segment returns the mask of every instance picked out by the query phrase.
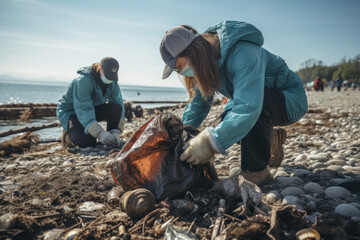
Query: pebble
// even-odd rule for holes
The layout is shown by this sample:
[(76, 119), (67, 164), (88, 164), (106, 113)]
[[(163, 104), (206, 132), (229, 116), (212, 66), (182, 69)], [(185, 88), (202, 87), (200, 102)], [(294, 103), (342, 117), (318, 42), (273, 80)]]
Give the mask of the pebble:
[(306, 184), (305, 184), (303, 188), (304, 188), (305, 192), (308, 192), (312, 194), (316, 193), (318, 194), (322, 194), (324, 191), (320, 185), (320, 184), (314, 182), (310, 182)]
[(240, 172), (241, 171), (241, 167), (235, 167), (231, 168), (229, 172), (229, 176), (232, 176)]
[(299, 202), (299, 198), (295, 196), (285, 196), (282, 202), (284, 204), (297, 204)]
[(11, 213), (7, 213), (5, 214), (0, 216), (0, 229), (10, 229), (13, 225), (15, 221), (16, 217), (17, 216)]
[(289, 174), (284, 171), (277, 171), (274, 176), (273, 178), (275, 179), (275, 178), (283, 176), (289, 176)]
[(285, 189), (281, 191), (281, 195), (284, 197), (290, 195), (294, 196), (298, 196), (302, 194), (304, 194), (304, 192), (301, 188), (297, 187), (289, 187), (285, 188)]
[(280, 183), (281, 185), (286, 186), (302, 186), (304, 185), (304, 181), (298, 177), (280, 177), (276, 178), (276, 181)]
[(353, 217), (359, 217), (360, 215), (360, 210), (358, 209), (354, 206), (350, 204), (339, 204), (335, 209), (335, 213), (342, 217), (348, 218)]
[(106, 206), (104, 204), (92, 202), (93, 201), (87, 201), (89, 202), (85, 202), (78, 206), (78, 211), (81, 212), (86, 213), (93, 212), (97, 212), (97, 211), (102, 209)]
[(344, 187), (336, 186), (331, 186), (333, 187), (328, 187), (325, 191), (326, 196), (331, 197), (329, 198), (337, 199), (349, 197), (351, 196), (351, 192), (345, 188)]
[(328, 161), (328, 158), (324, 156), (318, 154), (316, 155), (310, 155), (306, 158), (313, 160), (315, 160), (323, 162)]
[(293, 176), (299, 177), (301, 178), (310, 174), (312, 174), (312, 172), (306, 169), (297, 169), (293, 172)]
[(280, 193), (274, 190), (272, 191), (267, 194), (266, 193), (265, 199), (267, 202), (272, 203), (273, 203), (281, 199), (281, 197)]
[(54, 229), (50, 230), (44, 233), (43, 239), (46, 240), (60, 240), (61, 238), (63, 229)]

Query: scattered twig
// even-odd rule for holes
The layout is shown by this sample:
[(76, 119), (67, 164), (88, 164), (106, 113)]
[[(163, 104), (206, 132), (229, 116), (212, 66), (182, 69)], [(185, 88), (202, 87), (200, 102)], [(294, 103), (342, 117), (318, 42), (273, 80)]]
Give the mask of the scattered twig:
[(187, 232), (187, 234), (189, 234), (191, 230), (195, 223), (196, 219), (196, 217), (195, 217), (188, 229)]
[(47, 124), (30, 127), (26, 127), (17, 129), (11, 129), (7, 131), (1, 132), (0, 133), (0, 137), (3, 137), (19, 133), (26, 132), (30, 131), (31, 132), (47, 128), (59, 127), (60, 125), (60, 123), (53, 123), (51, 124)]
[(215, 240), (221, 228), (222, 219), (224, 215), (226, 206), (226, 202), (225, 199), (220, 199), (219, 206), (217, 213), (217, 218), (216, 218), (212, 234), (211, 239), (211, 240)]
[(82, 222), (82, 218), (78, 217), (79, 221), (79, 222), (70, 227), (65, 229), (62, 231), (63, 233), (67, 232), (72, 229), (77, 227), (77, 226), (81, 225), (83, 221)]
[(242, 220), (240, 220), (240, 219), (230, 215), (226, 214), (224, 214), (224, 217), (226, 217), (234, 221), (237, 221), (242, 222)]

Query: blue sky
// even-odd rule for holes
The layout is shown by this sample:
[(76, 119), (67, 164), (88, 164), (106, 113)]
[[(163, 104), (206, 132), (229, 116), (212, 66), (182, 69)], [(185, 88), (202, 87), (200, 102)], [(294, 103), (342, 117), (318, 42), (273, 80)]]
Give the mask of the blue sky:
[(352, 58), (360, 52), (360, 0), (254, 0), (248, 1), (236, 0), (232, 1), (192, 0), (174, 1), (170, 0), (104, 1), (81, 0), (77, 1), (63, 0), (59, 1), (51, 0), (0, 0), (0, 75), (4, 74), (28, 79), (69, 82), (75, 77), (77, 69), (99, 61), (106, 56), (112, 56), (119, 60), (120, 66), (119, 75), (121, 84), (164, 86), (181, 87), (175, 75), (164, 81), (161, 77), (164, 64), (159, 53), (159, 44), (166, 30), (174, 26), (185, 24), (192, 26), (201, 32), (222, 20), (235, 20), (248, 22), (254, 25), (262, 31), (265, 39), (264, 48), (282, 57), (293, 70), (298, 70), (301, 63), (310, 58), (321, 60), (328, 65), (336, 63), (344, 56)]

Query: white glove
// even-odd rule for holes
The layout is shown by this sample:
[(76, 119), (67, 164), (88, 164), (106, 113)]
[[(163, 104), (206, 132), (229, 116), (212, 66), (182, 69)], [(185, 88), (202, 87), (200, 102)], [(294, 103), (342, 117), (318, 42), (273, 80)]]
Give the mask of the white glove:
[(122, 142), (119, 136), (120, 136), (121, 133), (119, 129), (113, 129), (109, 130), (109, 131), (113, 136), (116, 140), (116, 146), (118, 147), (122, 147)]
[(116, 139), (115, 138), (110, 132), (106, 131), (102, 128), (98, 122), (94, 122), (93, 124), (89, 126), (87, 130), (89, 134), (93, 136), (94, 138), (98, 138), (101, 143), (105, 145), (116, 145), (117, 143)]
[(180, 161), (185, 161), (189, 163), (194, 165), (203, 164), (207, 162), (211, 161), (215, 153), (219, 153), (220, 151), (214, 146), (211, 134), (211, 130), (208, 128), (201, 132), (195, 137), (188, 142), (184, 147), (185, 150), (180, 157)]
[(121, 133), (123, 132), (126, 121), (125, 119), (121, 118), (120, 119), (118, 126), (119, 129)]

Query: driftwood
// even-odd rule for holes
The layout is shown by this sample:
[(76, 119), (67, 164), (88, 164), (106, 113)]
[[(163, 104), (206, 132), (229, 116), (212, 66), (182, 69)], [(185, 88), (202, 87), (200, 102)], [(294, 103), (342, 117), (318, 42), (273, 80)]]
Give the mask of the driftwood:
[(0, 143), (0, 154), (6, 155), (10, 155), (12, 153), (23, 153), (25, 149), (29, 149), (32, 145), (36, 144), (39, 140), (38, 136), (30, 132), (28, 132), (24, 134), (23, 135), (14, 137), (10, 140), (6, 141)]
[(57, 127), (61, 126), (60, 123), (53, 123), (51, 124), (47, 124), (30, 127), (26, 127), (13, 130), (15, 129), (13, 129), (6, 131), (0, 133), (0, 137), (3, 137), (8, 136), (14, 134), (25, 132), (31, 132), (47, 128)]
[(20, 119), (25, 121), (29, 119), (39, 118), (43, 117), (47, 117), (56, 116), (56, 106), (40, 106), (40, 107), (35, 105), (33, 106), (29, 105), (28, 107), (7, 107), (9, 108), (0, 107), (0, 120), (9, 120)]

